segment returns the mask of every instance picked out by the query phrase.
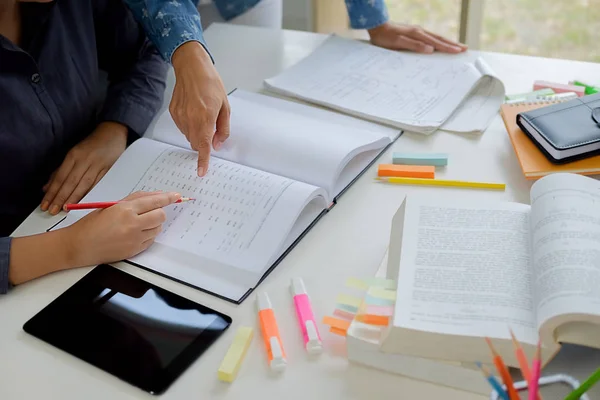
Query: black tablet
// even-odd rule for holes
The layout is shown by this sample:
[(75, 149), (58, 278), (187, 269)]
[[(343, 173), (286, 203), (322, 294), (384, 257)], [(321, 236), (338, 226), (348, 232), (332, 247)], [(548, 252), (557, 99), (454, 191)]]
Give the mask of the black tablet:
[(159, 394), (165, 391), (231, 324), (232, 318), (163, 289), (108, 265), (101, 265), (95, 268), (26, 323), (23, 328), (26, 332), (63, 350), (115, 376), (152, 394)]

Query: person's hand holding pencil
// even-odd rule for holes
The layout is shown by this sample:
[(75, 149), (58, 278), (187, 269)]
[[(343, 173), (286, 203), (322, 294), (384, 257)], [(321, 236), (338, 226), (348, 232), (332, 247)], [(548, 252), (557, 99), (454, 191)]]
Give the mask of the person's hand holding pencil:
[(162, 225), (166, 220), (166, 214), (163, 208), (177, 202), (181, 197), (179, 193), (145, 192), (136, 192), (106, 209), (101, 209), (91, 212), (73, 225), (41, 234), (14, 238), (11, 244), (11, 253), (9, 275), (10, 282), (16, 285), (56, 271), (113, 262), (133, 257), (151, 246), (162, 230)]
[(180, 200), (182, 196), (177, 193), (149, 192), (137, 192), (130, 195), (111, 207), (94, 211), (67, 229), (72, 229), (73, 264), (77, 266), (98, 264), (117, 261), (129, 258), (147, 249), (162, 230), (162, 225), (166, 220), (166, 214), (163, 208)]

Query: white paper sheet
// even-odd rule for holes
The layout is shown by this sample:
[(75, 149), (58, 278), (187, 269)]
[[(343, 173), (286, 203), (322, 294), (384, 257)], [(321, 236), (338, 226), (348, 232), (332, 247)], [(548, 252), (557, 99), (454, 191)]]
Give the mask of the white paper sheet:
[(319, 104), (370, 120), (384, 123), (404, 129), (425, 133), (431, 133), (440, 127), (461, 105), (487, 71), (478, 64), (449, 58), (442, 60), (421, 55), (390, 51), (356, 41), (332, 36), (311, 55), (277, 76), (265, 81), (267, 88), (273, 91)]

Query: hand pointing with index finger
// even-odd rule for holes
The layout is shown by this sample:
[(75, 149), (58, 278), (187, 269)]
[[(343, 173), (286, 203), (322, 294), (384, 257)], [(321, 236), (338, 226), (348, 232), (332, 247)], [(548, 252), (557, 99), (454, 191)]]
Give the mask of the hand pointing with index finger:
[(176, 77), (176, 83), (169, 109), (172, 117), (179, 130), (186, 136), (192, 148), (198, 152), (198, 165), (197, 170), (198, 176), (204, 176), (208, 169), (211, 147), (218, 151), (229, 136), (230, 126), (229, 128), (230, 108), (224, 86), (206, 50), (198, 42), (188, 42), (179, 47), (173, 55), (172, 62)]

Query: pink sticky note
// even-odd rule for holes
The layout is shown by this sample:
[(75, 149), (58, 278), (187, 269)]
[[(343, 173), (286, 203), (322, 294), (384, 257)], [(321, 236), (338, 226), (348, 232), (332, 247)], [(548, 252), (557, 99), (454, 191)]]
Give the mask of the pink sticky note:
[(546, 88), (552, 89), (556, 93), (575, 92), (579, 98), (585, 96), (585, 87), (581, 86), (571, 85), (552, 82), (544, 81), (535, 81), (534, 84), (533, 90), (538, 90)]
[(394, 308), (390, 306), (367, 305), (365, 312), (367, 314), (379, 316), (388, 316), (388, 317), (393, 315)]
[(355, 315), (349, 312), (343, 310), (337, 309), (335, 309), (333, 313), (335, 315), (342, 318), (351, 320), (353, 319)]

